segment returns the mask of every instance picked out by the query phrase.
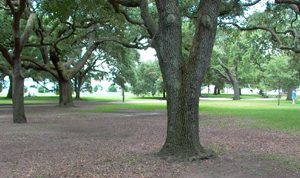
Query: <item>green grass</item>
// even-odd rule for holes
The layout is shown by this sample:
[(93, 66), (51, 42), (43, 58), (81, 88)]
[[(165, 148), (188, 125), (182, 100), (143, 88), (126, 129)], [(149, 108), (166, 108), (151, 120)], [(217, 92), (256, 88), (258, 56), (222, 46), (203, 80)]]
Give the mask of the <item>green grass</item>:
[[(25, 97), (24, 99), (24, 103), (27, 104), (39, 104), (54, 103), (58, 103), (58, 96), (49, 96), (47, 97)], [(0, 104), (12, 104), (12, 99), (2, 98), (0, 98)]]
[[(266, 100), (262, 101), (254, 100), (243, 100), (235, 101), (231, 100), (221, 101), (212, 101), (200, 100), (200, 113), (206, 114), (217, 117), (221, 116), (230, 117), (235, 117), (254, 120), (258, 122), (250, 122), (242, 126), (281, 130), (298, 134), (300, 134), (300, 118), (299, 120), (300, 103), (292, 106), (292, 102), (281, 99), (280, 105), (277, 104), (277, 100)], [(86, 110), (86, 112), (115, 112), (119, 109), (132, 109), (149, 110), (166, 109), (166, 103), (117, 103), (115, 104), (100, 105), (90, 110)], [(87, 95), (82, 97), (82, 99), (104, 101), (121, 101), (122, 99), (120, 93), (113, 93), (115, 94), (101, 95)], [(58, 96), (46, 96), (42, 97), (38, 96), (38, 97), (25, 98), (25, 104), (54, 103), (58, 103)], [(126, 94), (126, 101), (139, 100), (148, 101), (162, 98), (144, 97), (137, 97), (132, 95)], [(0, 98), (0, 104), (8, 104), (12, 103), (11, 99)], [(243, 95), (244, 98), (260, 98), (260, 95)], [(224, 94), (216, 96), (220, 97), (230, 98), (233, 96), (229, 94)]]
[[(103, 101), (122, 101), (123, 99), (123, 98), (120, 92), (110, 92), (112, 93), (100, 94), (90, 94), (82, 95), (82, 99), (92, 100)], [(145, 101), (149, 100), (153, 100), (162, 99), (162, 97), (153, 97), (147, 96), (143, 97), (139, 96), (136, 96), (130, 93), (125, 93), (125, 101), (146, 100)]]
[[(207, 94), (209, 93), (202, 93), (202, 95), (208, 95), (208, 98), (233, 98), (234, 95), (232, 94), (225, 94), (223, 93), (218, 95), (214, 95), (211, 93)], [(257, 98), (264, 98), (260, 95), (256, 94), (244, 94), (239, 97), (242, 99)], [(276, 98), (276, 95), (268, 95), (270, 99), (271, 98)]]
[(114, 104), (100, 105), (93, 109), (87, 111), (92, 112), (115, 112), (119, 110), (120, 109), (130, 109), (147, 110), (151, 110), (166, 109), (166, 103), (117, 103), (119, 104)]
[(245, 100), (238, 101), (200, 101), (200, 113), (202, 113), (216, 116), (219, 115), (233, 117), (239, 117), (259, 121), (257, 122), (250, 123), (246, 126), (257, 127), (267, 129), (284, 130), (285, 131), (300, 134), (300, 121), (299, 117), (300, 105), (291, 105), (292, 101), (281, 100), (279, 105), (277, 104), (277, 100), (253, 101)]
[[(278, 105), (277, 100), (266, 100), (262, 101), (258, 100), (243, 100), (235, 101), (231, 100), (223, 101), (208, 101), (202, 100), (200, 103), (200, 113), (206, 114), (218, 117), (220, 116), (231, 117), (235, 117), (249, 119), (257, 121), (258, 122), (247, 122), (242, 126), (249, 127), (256, 127), (260, 128), (269, 129), (281, 130), (293, 133), (300, 134), (300, 121), (299, 117), (300, 105), (292, 105), (291, 101), (287, 101), (281, 98), (280, 105)], [(166, 103), (117, 103), (119, 104), (102, 105), (89, 111), (94, 112), (114, 112), (120, 109), (140, 109), (145, 110), (166, 109)]]

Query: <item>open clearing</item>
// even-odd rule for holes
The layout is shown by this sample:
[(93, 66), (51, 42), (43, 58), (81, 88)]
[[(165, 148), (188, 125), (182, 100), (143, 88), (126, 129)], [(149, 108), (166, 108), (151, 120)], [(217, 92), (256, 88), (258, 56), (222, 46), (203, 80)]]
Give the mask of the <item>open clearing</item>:
[(126, 178), (155, 177), (167, 178), (171, 177), (192, 178), (291, 178), (300, 178), (300, 142), (299, 135), (288, 134), (283, 132), (241, 127), (242, 123), (255, 121), (238, 118), (216, 117), (200, 115), (200, 134), (201, 144), (208, 149), (212, 149), (218, 154), (217, 158), (189, 163), (171, 162), (158, 157), (155, 153), (159, 151), (164, 142), (166, 134), (166, 111), (162, 110), (147, 111), (143, 110), (127, 110), (123, 109), (112, 113), (100, 113), (88, 112), (88, 110), (108, 103), (82, 100), (75, 102), (76, 108), (59, 108), (52, 105), (45, 105), (26, 107), (26, 115), (28, 119), (28, 124), (12, 124), (12, 110), (6, 105), (0, 105), (1, 110), (0, 119), (0, 178), (7, 178), (70, 178), (76, 177), (93, 178)]

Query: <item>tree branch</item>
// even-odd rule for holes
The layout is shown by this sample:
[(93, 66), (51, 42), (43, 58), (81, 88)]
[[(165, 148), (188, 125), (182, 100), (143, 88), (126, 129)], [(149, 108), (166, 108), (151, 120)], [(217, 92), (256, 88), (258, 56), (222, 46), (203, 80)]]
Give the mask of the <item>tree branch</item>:
[(295, 5), (299, 8), (297, 9), (300, 9), (300, 2), (297, 0), (275, 0), (275, 3), (278, 4), (286, 4)]
[(119, 5), (114, 2), (115, 1), (110, 1), (113, 6), (113, 7), (117, 13), (121, 13), (125, 18), (126, 20), (132, 24), (141, 26), (144, 25), (142, 22), (139, 22), (132, 19), (130, 17), (125, 10), (119, 8)]
[(5, 74), (9, 76), (13, 76), (13, 75), (12, 71), (2, 66), (0, 66), (0, 71)]
[(127, 7), (136, 7), (140, 6), (142, 0), (109, 0), (111, 4), (120, 4)]
[(117, 38), (111, 37), (105, 37), (101, 38), (95, 41), (95, 44), (99, 44), (103, 42), (114, 42), (119, 44), (127, 48), (145, 49), (145, 46), (141, 46), (137, 43), (133, 44), (134, 43), (126, 43)]
[(230, 83), (233, 83), (234, 79), (229, 68), (226, 66), (224, 64), (221, 59), (218, 59), (219, 63), (224, 70), (228, 77)]
[[(62, 37), (58, 38), (54, 44), (55, 48), (59, 42), (64, 40), (67, 39), (73, 35), (76, 30), (75, 26), (73, 24), (67, 23), (68, 24), (71, 26), (71, 32), (68, 32), (70, 33)], [(66, 32), (67, 31), (63, 31), (61, 35)]]
[(230, 82), (230, 79), (228, 78), (229, 77), (224, 74), (224, 72), (223, 74), (221, 70), (215, 67), (211, 67), (211, 69), (212, 69), (216, 72), (218, 72), (216, 73), (220, 75), (218, 76), (220, 76), (227, 81)]
[(33, 30), (34, 24), (35, 26), (35, 21), (37, 17), (38, 16), (34, 13), (31, 13), (28, 20), (27, 21), (26, 28), (25, 26), (24, 32), (21, 37), (21, 48), (23, 48), (23, 47), (28, 40)]
[(7, 5), (9, 6), (10, 10), (14, 15), (15, 12), (14, 5), (13, 5), (11, 0), (6, 0)]
[[(258, 26), (252, 27), (242, 27), (237, 24), (231, 23), (218, 23), (221, 25), (232, 25), (239, 29), (240, 30), (245, 31), (262, 30), (269, 32), (272, 36), (276, 42), (279, 46), (279, 49), (286, 50), (291, 50), (296, 53), (300, 53), (299, 42), (299, 36), (298, 32), (294, 29), (289, 29), (283, 32), (276, 32), (275, 29), (273, 29), (265, 27)], [(282, 45), (284, 44), (278, 35), (278, 34), (282, 34), (286, 35), (287, 34), (292, 34), (293, 38), (293, 43), (295, 43), (291, 46)]]
[(12, 57), (10, 53), (8, 51), (4, 45), (0, 44), (0, 50), (3, 56), (10, 65), (12, 65)]
[(155, 36), (158, 31), (158, 25), (151, 16), (149, 12), (148, 5), (148, 1), (146, 0), (141, 0), (141, 4), (140, 6), (141, 12), (141, 16), (144, 21), (145, 25), (147, 28), (148, 32), (152, 38)]
[[(148, 7), (148, 1), (146, 0), (109, 0), (112, 5), (117, 13), (121, 13), (125, 16), (126, 20), (131, 23), (133, 24), (140, 25), (145, 25), (151, 37), (155, 37), (153, 36), (157, 33), (158, 27), (157, 23), (154, 21), (149, 12)], [(127, 18), (126, 16), (128, 16), (129, 17), (126, 12), (125, 12), (121, 10), (120, 9), (118, 5), (122, 5), (126, 7), (140, 7), (141, 11), (141, 16), (144, 22), (144, 23), (137, 22)], [(123, 13), (124, 12), (124, 14)]]
[(34, 64), (37, 66), (31, 65), (24, 66), (24, 68), (28, 69), (30, 68), (34, 68), (32, 69), (39, 70), (37, 69), (47, 71), (53, 75), (54, 76), (58, 76), (58, 74), (55, 70), (51, 69), (51, 67), (49, 65), (45, 64), (42, 62), (33, 58), (34, 57), (26, 56), (22, 56), (21, 59), (22, 61), (26, 61)]
[(255, 0), (257, 1), (247, 3), (241, 4), (242, 6), (247, 7), (255, 5), (261, 1), (262, 0)]

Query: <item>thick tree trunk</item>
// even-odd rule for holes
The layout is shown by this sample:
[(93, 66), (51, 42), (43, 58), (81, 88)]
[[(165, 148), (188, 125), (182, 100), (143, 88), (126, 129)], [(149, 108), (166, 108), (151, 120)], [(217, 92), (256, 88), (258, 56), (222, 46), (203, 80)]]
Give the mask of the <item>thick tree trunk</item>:
[(198, 159), (207, 159), (213, 156), (213, 151), (205, 150), (200, 143), (199, 134), (199, 98), (200, 94), (201, 86), (199, 82), (195, 82), (190, 75), (186, 75), (182, 80), (182, 84), (179, 91), (178, 91), (173, 87), (167, 90), (168, 95), (173, 97), (167, 97), (168, 121), (167, 137), (164, 145), (160, 153), (164, 155), (174, 155), (177, 157), (188, 158), (189, 160)]
[(288, 87), (287, 92), (288, 90), (286, 100), (292, 100), (292, 94), (293, 90), (292, 87)]
[(214, 90), (213, 96), (214, 95), (218, 95), (218, 89), (215, 85)]
[(25, 115), (24, 104), (24, 78), (22, 77), (21, 70), (21, 60), (19, 59), (14, 59), (13, 72), (13, 114), (13, 122), (16, 123), (27, 123), (27, 120)]
[(73, 107), (74, 105), (72, 95), (72, 90), (71, 81), (69, 80), (60, 79), (59, 82), (59, 106), (62, 107)]

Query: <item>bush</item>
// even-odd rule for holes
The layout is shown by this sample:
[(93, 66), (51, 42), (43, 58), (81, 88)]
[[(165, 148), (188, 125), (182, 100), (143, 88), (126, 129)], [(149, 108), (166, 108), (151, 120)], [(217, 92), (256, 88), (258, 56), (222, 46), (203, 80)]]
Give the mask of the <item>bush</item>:
[(38, 89), (38, 93), (46, 93), (47, 90), (43, 87), (41, 85)]
[(108, 88), (108, 92), (116, 92), (117, 90), (116, 86), (113, 84), (111, 84)]

